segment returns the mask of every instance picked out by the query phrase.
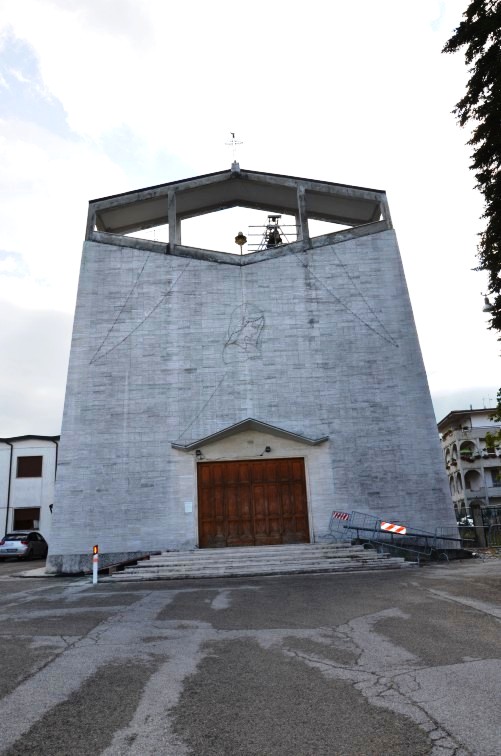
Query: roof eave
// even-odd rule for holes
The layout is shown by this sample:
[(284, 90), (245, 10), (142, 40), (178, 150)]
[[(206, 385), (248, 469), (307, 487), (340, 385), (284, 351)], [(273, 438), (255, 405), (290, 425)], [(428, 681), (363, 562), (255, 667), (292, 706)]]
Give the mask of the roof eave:
[(189, 452), (239, 433), (250, 430), (266, 433), (311, 446), (316, 446), (328, 440), (330, 436), (321, 436), (317, 438), (311, 438), (251, 418), (248, 418), (240, 422), (225, 428), (215, 433), (186, 444), (181, 444), (176, 442), (172, 442), (171, 447), (177, 450)]

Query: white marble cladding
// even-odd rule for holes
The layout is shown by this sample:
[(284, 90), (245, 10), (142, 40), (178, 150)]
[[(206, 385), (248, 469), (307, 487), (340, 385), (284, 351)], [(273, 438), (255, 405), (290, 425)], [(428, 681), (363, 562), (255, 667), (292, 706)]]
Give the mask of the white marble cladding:
[[(240, 267), (110, 244), (85, 242), (68, 379), (59, 462), (51, 556), (88, 553), (95, 542), (107, 553), (193, 547), (197, 542), (195, 454), (172, 449), (171, 443), (188, 444), (250, 417), (313, 439), (328, 435), (326, 444), (293, 452), (307, 459), (310, 515), (316, 539), (326, 534), (330, 509), (362, 511), (427, 529), (455, 523), (427, 382), (394, 231), (385, 231)], [(250, 432), (219, 443), (229, 458), (246, 445)], [(279, 457), (289, 453), (287, 441), (269, 442)], [(194, 501), (192, 514), (185, 511), (187, 501)]]

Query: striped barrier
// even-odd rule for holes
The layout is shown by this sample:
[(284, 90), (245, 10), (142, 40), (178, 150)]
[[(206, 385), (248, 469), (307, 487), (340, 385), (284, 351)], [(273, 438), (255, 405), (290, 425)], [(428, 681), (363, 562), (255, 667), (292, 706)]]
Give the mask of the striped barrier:
[(349, 519), (350, 515), (349, 513), (337, 511), (333, 511), (332, 513), (332, 517), (336, 519), (343, 520), (345, 521)]
[(408, 532), (406, 527), (387, 522), (381, 522), (381, 530), (388, 532), (399, 534), (405, 534)]

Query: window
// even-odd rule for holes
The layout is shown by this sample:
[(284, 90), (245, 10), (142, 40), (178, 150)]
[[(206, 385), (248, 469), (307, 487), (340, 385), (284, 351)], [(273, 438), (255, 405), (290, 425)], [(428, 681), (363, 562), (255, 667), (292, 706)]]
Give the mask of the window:
[(43, 457), (41, 456), (21, 456), (17, 458), (17, 478), (37, 478), (42, 477), (42, 467)]
[(38, 529), (40, 525), (40, 508), (21, 508), (14, 510), (14, 519), (13, 530), (29, 530)]
[(491, 470), (492, 478), (492, 486), (495, 487), (501, 487), (501, 468), (495, 468)]

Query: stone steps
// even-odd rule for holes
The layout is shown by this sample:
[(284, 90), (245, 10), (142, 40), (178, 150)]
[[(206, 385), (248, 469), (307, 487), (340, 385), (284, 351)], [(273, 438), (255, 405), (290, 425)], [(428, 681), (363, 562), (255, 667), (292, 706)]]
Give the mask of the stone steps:
[(115, 573), (103, 580), (114, 582), (195, 578), (242, 577), (288, 574), (319, 573), (389, 569), (399, 569), (415, 565), (401, 558), (378, 553), (374, 550), (358, 546), (337, 543), (335, 544), (306, 544), (275, 546), (214, 549), (203, 549), (186, 552), (165, 552)]
[(290, 559), (298, 560), (325, 558), (333, 559), (338, 558), (346, 558), (346, 556), (367, 555), (368, 551), (362, 546), (323, 545), (298, 544), (297, 546), (293, 545), (257, 547), (233, 547), (214, 549), (202, 549), (186, 552), (163, 552), (162, 554), (152, 555), (149, 560), (138, 563), (137, 568), (146, 568), (153, 566), (181, 564), (220, 563), (226, 564), (232, 561), (242, 562), (279, 561)]

